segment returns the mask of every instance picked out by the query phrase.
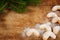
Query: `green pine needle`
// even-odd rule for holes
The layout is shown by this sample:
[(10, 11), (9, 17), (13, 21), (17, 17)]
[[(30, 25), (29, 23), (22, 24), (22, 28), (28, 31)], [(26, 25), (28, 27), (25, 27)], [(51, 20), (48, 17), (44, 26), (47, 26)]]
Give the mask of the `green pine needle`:
[(36, 5), (40, 3), (42, 1), (40, 0), (0, 0), (0, 12), (1, 12), (6, 9), (11, 9), (12, 10), (20, 13), (21, 12), (25, 12), (27, 10), (27, 6), (32, 5)]

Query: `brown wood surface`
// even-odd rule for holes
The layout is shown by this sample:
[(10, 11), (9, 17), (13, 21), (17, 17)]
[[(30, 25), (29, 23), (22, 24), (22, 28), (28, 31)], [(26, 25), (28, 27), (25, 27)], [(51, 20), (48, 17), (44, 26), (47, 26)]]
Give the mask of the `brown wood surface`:
[[(30, 9), (29, 12), (23, 13), (25, 14), (20, 14), (13, 11), (11, 11), (6, 14), (4, 14), (0, 15), (0, 40), (42, 40), (42, 38), (32, 38), (34, 37), (28, 38), (23, 38), (21, 35), (24, 29), (24, 28), (29, 27), (34, 27), (35, 24), (39, 23), (43, 23), (48, 21), (47, 17), (46, 16), (47, 13), (50, 12), (51, 12), (51, 8), (55, 5), (60, 5), (60, 0), (42, 0), (42, 2), (39, 7), (35, 7), (29, 6), (28, 8)], [(60, 40), (60, 34), (58, 34), (57, 37), (58, 38), (54, 40), (56, 40)], [(53, 40), (52, 38), (47, 39), (49, 40)]]

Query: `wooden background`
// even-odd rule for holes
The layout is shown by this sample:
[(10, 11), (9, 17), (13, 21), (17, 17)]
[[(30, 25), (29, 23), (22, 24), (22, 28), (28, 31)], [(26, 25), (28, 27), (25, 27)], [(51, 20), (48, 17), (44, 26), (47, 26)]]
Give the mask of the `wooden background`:
[[(22, 35), (21, 35), (24, 29), (24, 28), (29, 27), (34, 27), (35, 24), (39, 23), (43, 23), (49, 21), (46, 16), (47, 13), (50, 12), (51, 12), (52, 7), (56, 5), (60, 5), (60, 0), (42, 0), (42, 2), (39, 7), (36, 7), (30, 6), (27, 8), (31, 9), (27, 12), (23, 14), (20, 14), (13, 11), (8, 12), (5, 14), (0, 15), (0, 40), (42, 40), (42, 38), (23, 38)], [(54, 40), (56, 40), (60, 40), (60, 34), (58, 34), (57, 37), (58, 38)], [(52, 38), (47, 39), (49, 40), (53, 40)]]

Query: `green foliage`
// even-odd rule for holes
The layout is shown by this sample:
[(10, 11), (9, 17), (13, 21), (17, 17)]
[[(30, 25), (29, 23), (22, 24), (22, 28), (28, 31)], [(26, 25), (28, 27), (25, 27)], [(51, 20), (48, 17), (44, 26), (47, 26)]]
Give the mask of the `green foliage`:
[(27, 5), (32, 5), (36, 6), (36, 5), (41, 3), (41, 0), (23, 0), (26, 1)]
[(0, 1), (0, 12), (4, 10), (6, 8), (7, 4), (8, 3), (4, 3), (4, 0), (2, 1)]
[(31, 5), (35, 5), (39, 4), (41, 0), (0, 0), (0, 12), (1, 12), (6, 9), (10, 9), (15, 11), (18, 12), (23, 12), (27, 10), (27, 6)]

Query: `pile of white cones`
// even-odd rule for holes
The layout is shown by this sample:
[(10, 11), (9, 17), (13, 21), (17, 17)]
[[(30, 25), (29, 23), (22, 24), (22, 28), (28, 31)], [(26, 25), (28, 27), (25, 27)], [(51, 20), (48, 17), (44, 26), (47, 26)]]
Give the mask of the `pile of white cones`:
[[(39, 37), (41, 36), (43, 40), (48, 40), (49, 36), (50, 37), (54, 39), (56, 39), (57, 34), (60, 32), (60, 24), (59, 26), (60, 17), (54, 12), (60, 10), (60, 6), (55, 6), (52, 8), (52, 12), (49, 12), (47, 15), (48, 18), (51, 18), (51, 21), (41, 24), (36, 24), (34, 28), (28, 28), (24, 29), (23, 33), (22, 34), (23, 37), (28, 37), (32, 36)], [(58, 22), (58, 23), (57, 24), (57, 22)]]

